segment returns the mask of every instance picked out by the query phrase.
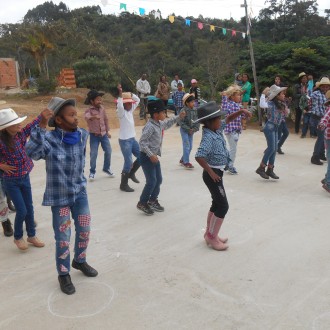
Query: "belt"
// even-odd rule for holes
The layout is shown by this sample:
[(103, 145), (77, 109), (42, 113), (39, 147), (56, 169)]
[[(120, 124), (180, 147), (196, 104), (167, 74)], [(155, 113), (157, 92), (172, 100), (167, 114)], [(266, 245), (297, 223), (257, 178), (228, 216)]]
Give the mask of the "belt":
[(95, 136), (104, 136), (100, 133), (89, 133)]

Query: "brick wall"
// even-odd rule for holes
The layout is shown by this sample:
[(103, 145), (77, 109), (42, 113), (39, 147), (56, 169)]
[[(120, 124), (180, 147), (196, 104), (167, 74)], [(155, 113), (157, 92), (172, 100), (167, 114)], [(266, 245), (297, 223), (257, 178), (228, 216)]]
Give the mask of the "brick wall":
[(19, 87), (17, 62), (12, 58), (0, 58), (0, 88), (13, 87)]

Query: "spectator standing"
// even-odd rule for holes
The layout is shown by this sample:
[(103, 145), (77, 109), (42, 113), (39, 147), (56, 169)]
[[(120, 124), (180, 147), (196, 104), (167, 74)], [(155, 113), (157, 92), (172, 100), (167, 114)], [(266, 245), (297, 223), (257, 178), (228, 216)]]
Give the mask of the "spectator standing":
[(305, 72), (301, 72), (298, 76), (298, 82), (294, 87), (294, 98), (295, 118), (295, 133), (298, 134), (300, 129), (300, 125), (302, 113), (302, 109), (300, 109), (299, 105), (300, 99), (302, 95), (307, 94), (307, 76)]
[(172, 93), (176, 92), (178, 89), (178, 85), (179, 83), (183, 86), (181, 87), (184, 88), (184, 84), (182, 80), (181, 81), (178, 74), (175, 74), (174, 78), (171, 83), (171, 89)]
[(192, 79), (191, 82), (191, 86), (189, 92), (189, 94), (193, 94), (195, 99), (194, 104), (194, 105), (196, 108), (200, 105), (201, 93), (200, 88), (198, 86), (198, 81), (196, 79)]
[[(250, 101), (250, 98), (252, 86), (250, 82), (249, 81), (249, 76), (247, 73), (243, 73), (242, 76), (242, 82), (243, 84), (241, 88), (242, 88), (242, 95), (243, 93), (242, 101), (242, 105), (246, 110)], [(242, 127), (244, 131), (247, 127), (247, 123), (246, 118), (243, 118), (242, 121)]]
[(243, 83), (242, 82), (242, 77), (240, 73), (235, 73), (234, 85), (239, 85), (237, 86), (242, 87)]
[(148, 99), (147, 96), (150, 95), (151, 90), (150, 85), (146, 78), (147, 76), (146, 74), (142, 74), (141, 78), (137, 81), (136, 86), (137, 92), (138, 90), (138, 95), (140, 99), (140, 111), (139, 116), (141, 121), (142, 120), (146, 118), (147, 106)]
[(170, 85), (168, 84), (166, 75), (161, 75), (160, 78), (157, 88), (155, 96), (163, 101), (163, 102), (165, 106), (165, 112), (167, 118), (167, 108), (168, 100), (170, 96)]

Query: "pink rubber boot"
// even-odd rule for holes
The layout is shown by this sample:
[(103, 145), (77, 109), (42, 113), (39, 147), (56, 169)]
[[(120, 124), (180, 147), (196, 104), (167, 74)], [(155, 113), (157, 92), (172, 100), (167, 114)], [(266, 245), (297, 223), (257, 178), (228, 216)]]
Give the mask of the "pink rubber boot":
[[(209, 227), (211, 218), (214, 214), (214, 213), (210, 211), (208, 212), (207, 221), (207, 226), (204, 234), (204, 238), (206, 242), (207, 245), (206, 237), (209, 230)], [(226, 243), (228, 240), (228, 238), (220, 238), (218, 235), (218, 239), (223, 243)]]
[(229, 247), (228, 246), (218, 239), (218, 234), (222, 225), (224, 219), (222, 218), (215, 217), (214, 213), (210, 220), (209, 229), (207, 234), (205, 238), (207, 245), (214, 249), (220, 251), (225, 250)]

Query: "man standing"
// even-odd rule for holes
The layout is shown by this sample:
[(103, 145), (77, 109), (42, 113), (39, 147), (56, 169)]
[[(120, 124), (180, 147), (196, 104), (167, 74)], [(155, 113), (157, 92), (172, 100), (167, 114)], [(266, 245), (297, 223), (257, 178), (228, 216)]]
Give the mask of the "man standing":
[(311, 117), (311, 122), (312, 126), (316, 128), (317, 135), (317, 139), (315, 143), (313, 155), (311, 158), (311, 163), (317, 165), (323, 165), (322, 160), (326, 161), (325, 155), (324, 140), (324, 131), (320, 130), (318, 127), (320, 121), (325, 114), (325, 107), (324, 103), (326, 102), (326, 98), (325, 94), (330, 88), (330, 81), (328, 77), (324, 77), (318, 82), (316, 82), (316, 86), (317, 90), (311, 94), (311, 100), (312, 104)]
[(139, 113), (140, 120), (142, 120), (146, 118), (146, 114), (147, 104), (148, 101), (147, 96), (150, 94), (151, 90), (149, 82), (146, 79), (147, 75), (146, 74), (142, 74), (141, 78), (137, 81), (136, 86), (137, 92), (138, 90), (138, 95), (140, 99), (140, 115)]
[[(252, 86), (250, 82), (249, 81), (249, 76), (247, 73), (243, 73), (242, 76), (242, 82), (243, 84), (241, 88), (242, 88), (243, 95), (242, 98), (242, 104), (245, 109), (247, 109), (250, 99), (251, 90)], [(245, 130), (247, 126), (247, 123), (246, 118), (243, 118), (242, 121), (242, 126), (243, 130)]]
[(184, 88), (184, 86), (183, 81), (179, 79), (179, 75), (177, 74), (174, 75), (174, 79), (171, 83), (171, 89), (172, 93), (176, 92), (178, 89), (178, 84), (180, 83), (182, 84), (182, 88)]

